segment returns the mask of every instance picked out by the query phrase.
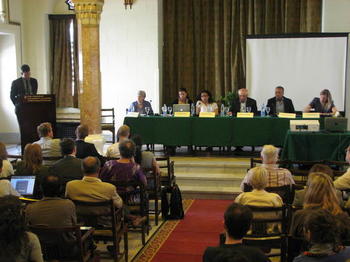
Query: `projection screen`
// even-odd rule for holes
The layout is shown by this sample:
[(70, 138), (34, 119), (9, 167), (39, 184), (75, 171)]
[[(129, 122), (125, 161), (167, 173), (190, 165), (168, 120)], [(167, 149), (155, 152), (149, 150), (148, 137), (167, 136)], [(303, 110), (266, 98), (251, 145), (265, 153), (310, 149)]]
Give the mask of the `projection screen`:
[(282, 85), (285, 89), (285, 96), (292, 99), (294, 104), (295, 110), (301, 111), (311, 102), (314, 97), (319, 97), (320, 90), (329, 89), (333, 97), (334, 102), (339, 111), (345, 111), (346, 70), (348, 33), (328, 33), (326, 34), (312, 34), (268, 36), (248, 36), (246, 42), (246, 85), (249, 91), (249, 96), (257, 100), (258, 107), (260, 111), (262, 103), (266, 103), (268, 99), (274, 96), (274, 87)]

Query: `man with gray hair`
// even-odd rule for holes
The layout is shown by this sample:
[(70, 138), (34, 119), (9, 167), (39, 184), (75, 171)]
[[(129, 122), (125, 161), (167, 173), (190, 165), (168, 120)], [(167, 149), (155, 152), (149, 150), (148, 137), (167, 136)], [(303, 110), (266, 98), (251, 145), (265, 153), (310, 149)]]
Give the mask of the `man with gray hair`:
[(117, 142), (108, 147), (107, 150), (106, 156), (112, 158), (120, 158), (119, 143), (125, 140), (129, 139), (130, 135), (130, 130), (129, 126), (125, 125), (123, 125), (118, 129), (117, 134)]
[[(130, 112), (138, 112), (141, 114), (147, 114), (152, 115), (154, 114), (152, 108), (151, 103), (145, 100), (146, 96), (146, 92), (142, 90), (139, 90), (137, 94), (137, 101), (134, 101), (130, 106), (128, 110)], [(147, 112), (148, 109), (148, 114)]]
[[(265, 145), (261, 151), (262, 163), (263, 161), (262, 167), (266, 168), (268, 172), (268, 180), (267, 187), (278, 187), (286, 185), (290, 185), (295, 184), (294, 180), (291, 173), (288, 169), (283, 168), (279, 168), (277, 164), (278, 158), (279, 149), (271, 145)], [(251, 178), (252, 174), (250, 169), (241, 183), (241, 188), (243, 192), (244, 189), (244, 184), (251, 185)]]
[(295, 111), (292, 100), (284, 96), (284, 88), (281, 86), (277, 86), (275, 89), (275, 97), (269, 99), (267, 103), (267, 107), (270, 107), (270, 111), (269, 114), (275, 116), (279, 114), (280, 113), (295, 113)]

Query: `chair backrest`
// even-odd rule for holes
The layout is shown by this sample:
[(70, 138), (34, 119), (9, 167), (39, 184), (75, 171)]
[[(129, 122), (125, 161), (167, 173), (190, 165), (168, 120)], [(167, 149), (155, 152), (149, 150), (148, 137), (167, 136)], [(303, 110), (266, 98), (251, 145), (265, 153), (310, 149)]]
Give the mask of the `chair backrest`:
[(115, 122), (115, 115), (114, 108), (104, 108), (106, 109), (101, 109), (101, 122), (105, 124), (113, 124), (114, 126)]
[(175, 182), (174, 163), (174, 161), (170, 160), (170, 157), (168, 156), (164, 156), (166, 157), (157, 157), (156, 160), (158, 163), (161, 170), (166, 170), (167, 174), (167, 177), (161, 177), (161, 181), (162, 185), (171, 186), (176, 183)]

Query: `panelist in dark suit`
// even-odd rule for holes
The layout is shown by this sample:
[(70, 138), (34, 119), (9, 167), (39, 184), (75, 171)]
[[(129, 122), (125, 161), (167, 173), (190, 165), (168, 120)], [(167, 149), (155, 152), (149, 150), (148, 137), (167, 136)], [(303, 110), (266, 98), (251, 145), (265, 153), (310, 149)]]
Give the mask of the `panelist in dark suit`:
[(17, 79), (12, 82), (10, 97), (13, 103), (16, 107), (16, 113), (21, 101), (21, 98), (27, 95), (36, 95), (37, 93), (38, 87), (38, 83), (36, 79), (30, 77), (31, 73), (30, 71), (30, 67), (25, 64), (21, 66), (22, 77), (21, 77)]
[(77, 140), (75, 141), (76, 149), (76, 157), (82, 159), (87, 158), (85, 157), (92, 156), (97, 157), (100, 161), (102, 166), (103, 166), (105, 161), (104, 157), (100, 155), (96, 149), (95, 145), (91, 143), (88, 143), (84, 141), (85, 137), (87, 137), (89, 133), (89, 128), (85, 125), (79, 125), (76, 129), (75, 133), (76, 133)]
[(238, 90), (238, 98), (234, 99), (232, 102), (230, 110), (231, 111), (233, 116), (234, 116), (238, 113), (236, 112), (249, 112), (247, 111), (254, 113), (254, 115), (257, 115), (257, 107), (256, 100), (253, 99), (248, 97), (248, 91), (246, 88), (242, 88)]
[(267, 103), (267, 107), (270, 107), (270, 113), (268, 114), (276, 116), (280, 113), (295, 113), (295, 111), (292, 100), (288, 98), (284, 97), (284, 88), (281, 86), (277, 86), (275, 89), (275, 97), (269, 99)]

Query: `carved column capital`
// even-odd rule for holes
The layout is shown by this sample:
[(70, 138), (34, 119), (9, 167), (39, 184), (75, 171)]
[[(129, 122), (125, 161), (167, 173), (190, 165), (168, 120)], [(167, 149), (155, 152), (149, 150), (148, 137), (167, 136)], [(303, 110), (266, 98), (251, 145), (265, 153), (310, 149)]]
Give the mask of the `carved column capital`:
[(86, 25), (98, 25), (100, 21), (100, 17), (104, 3), (104, 0), (72, 0), (74, 4), (75, 11), (77, 19), (81, 24)]

